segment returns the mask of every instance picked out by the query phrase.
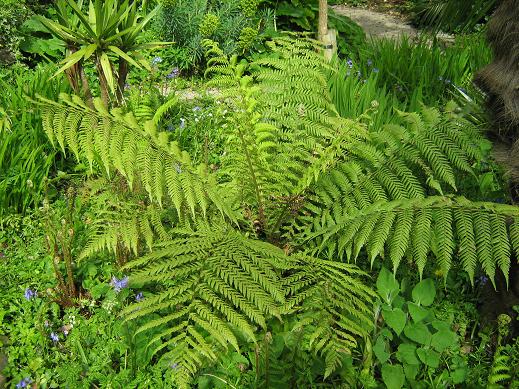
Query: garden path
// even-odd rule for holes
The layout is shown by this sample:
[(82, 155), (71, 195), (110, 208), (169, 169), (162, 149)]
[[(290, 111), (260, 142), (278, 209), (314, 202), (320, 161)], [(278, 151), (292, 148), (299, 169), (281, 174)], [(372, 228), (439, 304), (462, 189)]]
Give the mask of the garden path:
[[(411, 38), (415, 38), (420, 34), (420, 30), (415, 28), (403, 17), (396, 14), (392, 14), (375, 11), (367, 8), (353, 7), (342, 5), (332, 6), (337, 14), (343, 15), (348, 17), (361, 26), (369, 37), (378, 38), (387, 38), (394, 39), (405, 36)], [(451, 41), (454, 39), (451, 35), (440, 33), (437, 37), (444, 41)]]
[(376, 38), (397, 38), (401, 36), (407, 36), (412, 38), (417, 36), (419, 32), (404, 19), (401, 17), (375, 11), (366, 8), (352, 7), (342, 5), (332, 6), (337, 14), (343, 15), (348, 17), (358, 24), (363, 28), (367, 35)]

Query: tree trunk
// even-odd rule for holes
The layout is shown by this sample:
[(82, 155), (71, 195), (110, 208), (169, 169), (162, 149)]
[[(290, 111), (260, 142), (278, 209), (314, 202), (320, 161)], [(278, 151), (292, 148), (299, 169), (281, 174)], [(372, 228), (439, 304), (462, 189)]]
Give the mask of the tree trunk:
[(119, 58), (118, 74), (117, 91), (117, 101), (118, 105), (121, 105), (122, 103), (124, 91), (125, 86), (128, 72), (128, 63), (125, 59), (121, 58)]
[(319, 0), (319, 16), (318, 37), (319, 41), (323, 41), (325, 36), (328, 32), (328, 1), (326, 0)]
[(509, 144), (516, 144), (519, 139), (519, 70), (517, 37), (519, 36), (519, 0), (503, 0), (491, 18), (487, 26), (487, 38), (493, 52), (493, 62), (476, 74), (475, 83), (487, 94), (487, 108), (493, 120), (493, 131), (494, 135)]

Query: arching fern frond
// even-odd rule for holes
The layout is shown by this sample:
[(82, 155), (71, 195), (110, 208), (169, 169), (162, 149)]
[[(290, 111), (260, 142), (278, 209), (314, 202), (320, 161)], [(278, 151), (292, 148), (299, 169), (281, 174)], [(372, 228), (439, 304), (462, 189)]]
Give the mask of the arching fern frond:
[(364, 274), (351, 265), (318, 260), (307, 256), (297, 255), (291, 257), (275, 246), (248, 238), (229, 226), (212, 224), (199, 226), (196, 230), (187, 229), (175, 231), (177, 238), (159, 245), (148, 255), (130, 262), (125, 268), (132, 270), (131, 283), (135, 285), (156, 284), (161, 286), (155, 294), (126, 308), (122, 314), (129, 320), (156, 313), (161, 316), (140, 327), (139, 333), (153, 328), (161, 330), (149, 344), (162, 340), (161, 345), (155, 351), (166, 364), (175, 366), (173, 377), (180, 387), (187, 388), (191, 379), (205, 361), (215, 361), (219, 353), (230, 347), (238, 350), (238, 338), (244, 336), (255, 343), (257, 326), (266, 329), (268, 317), (278, 317), (290, 313), (310, 314), (314, 328), (310, 333), (312, 348), (326, 357), (328, 374), (340, 364), (340, 354), (351, 352), (356, 345), (357, 339), (367, 334), (372, 324), (371, 309), (374, 293), (362, 283), (361, 278)]
[(379, 256), (391, 259), (395, 272), (404, 258), (415, 264), (421, 276), (430, 254), (434, 254), (437, 266), (445, 276), (452, 267), (455, 258), (459, 258), (462, 268), (467, 271), (472, 281), (478, 263), (493, 282), (498, 267), (507, 279), (510, 266), (510, 252), (517, 247), (517, 237), (514, 233), (519, 223), (519, 208), (512, 206), (490, 203), (471, 202), (461, 197), (439, 197), (433, 197), (379, 202), (361, 209), (352, 211), (308, 238), (318, 244), (318, 250), (326, 252), (330, 256), (345, 256), (350, 260), (355, 260), (361, 250), (365, 248), (372, 263)]
[(194, 216), (197, 211), (205, 213), (211, 203), (227, 216), (234, 219), (233, 212), (225, 203), (217, 192), (217, 188), (203, 165), (196, 167), (192, 165), (188, 154), (180, 150), (175, 142), (169, 142), (165, 133), (159, 132), (153, 118), (140, 125), (132, 114), (126, 114), (117, 109), (110, 113), (106, 112), (99, 103), (96, 110), (89, 109), (78, 97), (62, 95), (61, 104), (42, 99), (43, 122), (45, 131), (53, 144), (58, 144), (64, 153), (71, 151), (78, 160), (86, 160), (91, 168), (99, 165), (109, 177), (115, 172), (125, 177), (131, 189), (137, 184), (141, 185), (148, 195), (150, 201), (162, 207), (166, 201), (174, 206), (179, 216), (190, 214)]
[(327, 261), (306, 256), (301, 259), (298, 271), (284, 280), (291, 293), (289, 304), (301, 305), (297, 312), (303, 318), (297, 326), (304, 326), (310, 349), (324, 357), (326, 366), (324, 376), (327, 377), (341, 366), (344, 355), (350, 354), (357, 345), (357, 340), (373, 329), (373, 306), (369, 303), (375, 299), (375, 293), (363, 284), (361, 280), (367, 276), (355, 266), (334, 261)]
[(387, 125), (379, 131), (369, 133), (366, 137), (358, 138), (334, 167), (320, 177), (319, 181), (312, 187), (314, 195), (310, 197), (298, 223), (304, 226), (312, 225), (311, 229), (317, 231), (349, 214), (378, 202), (402, 199), (424, 198), (430, 193), (445, 194), (456, 189), (456, 179), (461, 173), (472, 174), (471, 162), (480, 157), (477, 143), (481, 136), (470, 124), (461, 119), (455, 119), (440, 113), (437, 109), (424, 107), (419, 113), (401, 113), (404, 125)]

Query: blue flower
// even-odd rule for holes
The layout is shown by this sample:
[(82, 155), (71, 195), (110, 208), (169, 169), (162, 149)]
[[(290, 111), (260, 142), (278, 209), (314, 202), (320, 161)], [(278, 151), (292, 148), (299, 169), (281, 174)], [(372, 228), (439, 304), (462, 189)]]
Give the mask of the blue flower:
[(373, 63), (371, 59), (368, 59), (367, 62), (367, 66), (370, 67), (371, 67)]
[(186, 120), (183, 118), (181, 118), (180, 121), (180, 126), (179, 124), (180, 129), (184, 129), (186, 126)]
[(179, 68), (174, 68), (170, 73), (166, 75), (166, 78), (171, 79), (175, 78), (179, 76), (180, 72)]
[(201, 110), (201, 107), (197, 106), (196, 105), (193, 109), (194, 112), (197, 112)]
[(157, 64), (162, 62), (162, 58), (157, 56), (158, 57), (153, 58), (151, 62), (152, 62), (153, 65), (157, 65)]
[(374, 67), (372, 71), (375, 73), (378, 73), (379, 71), (379, 69), (375, 67), (375, 69)]
[(128, 287), (129, 282), (129, 278), (130, 277), (126, 276), (125, 277), (119, 280), (115, 277), (112, 277), (110, 284), (114, 289), (118, 294), (122, 289)]
[(144, 297), (143, 298), (143, 294), (144, 293), (140, 292), (135, 296), (135, 300), (138, 302), (142, 301)]
[(31, 378), (27, 377), (26, 377), (21, 380), (21, 381), (16, 384), (16, 388), (25, 388), (32, 382)]
[(174, 370), (178, 369), (178, 365), (179, 367), (178, 363), (172, 363), (171, 365), (170, 363), (170, 368)]
[(31, 300), (31, 299), (36, 297), (37, 296), (37, 292), (30, 289), (31, 288), (26, 288), (24, 295), (25, 299), (27, 300)]
[(57, 334), (53, 332), (50, 335), (51, 340), (54, 342), (58, 342), (59, 340), (59, 338)]
[(353, 66), (353, 62), (349, 57), (346, 62), (349, 68), (352, 68)]

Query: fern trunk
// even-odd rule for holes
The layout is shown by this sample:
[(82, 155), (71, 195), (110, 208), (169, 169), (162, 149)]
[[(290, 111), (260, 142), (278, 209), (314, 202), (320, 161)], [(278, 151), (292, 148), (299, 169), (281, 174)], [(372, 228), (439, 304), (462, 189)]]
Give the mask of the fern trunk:
[(494, 55), (494, 61), (476, 75), (475, 82), (487, 95), (487, 107), (493, 120), (493, 132), (500, 138), (510, 143), (514, 143), (518, 140), (519, 134), (519, 70), (517, 38), (519, 34), (519, 2), (515, 0), (504, 0), (490, 19), (487, 28), (487, 37)]

